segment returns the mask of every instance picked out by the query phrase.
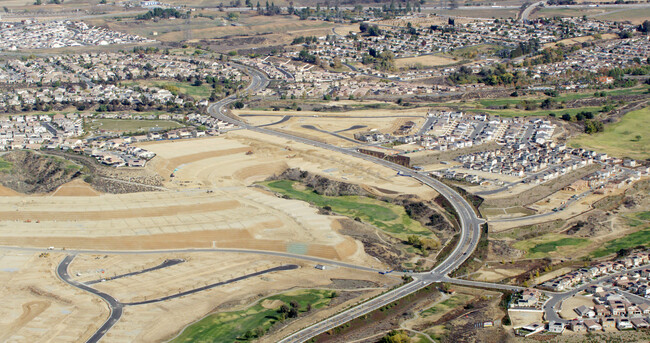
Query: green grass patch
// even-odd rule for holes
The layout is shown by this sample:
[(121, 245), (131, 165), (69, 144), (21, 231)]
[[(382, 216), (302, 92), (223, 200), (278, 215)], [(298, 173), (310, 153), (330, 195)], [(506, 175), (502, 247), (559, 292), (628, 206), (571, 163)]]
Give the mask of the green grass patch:
[(553, 234), (547, 234), (539, 237), (523, 240), (513, 244), (513, 247), (526, 252), (526, 258), (540, 258), (547, 257), (549, 253), (557, 251), (560, 248), (564, 248), (565, 250), (569, 247), (574, 247), (578, 248), (589, 244), (589, 240), (585, 238), (581, 238), (567, 237), (563, 235)]
[(614, 124), (606, 126), (604, 132), (591, 135), (583, 134), (573, 139), (569, 143), (571, 147), (582, 147), (606, 153), (613, 156), (622, 157), (628, 157), (638, 159), (646, 159), (650, 158), (650, 133), (648, 133), (648, 127), (650, 127), (650, 106), (646, 108), (627, 113), (620, 121)]
[(556, 251), (558, 247), (565, 246), (571, 246), (578, 245), (584, 242), (588, 242), (588, 240), (583, 238), (564, 238), (559, 240), (543, 243), (538, 244), (529, 250), (530, 253), (533, 254), (541, 252), (542, 253), (546, 253)]
[[(333, 291), (327, 290), (311, 290), (292, 291), (266, 298), (244, 310), (219, 313), (212, 314), (189, 326), (171, 342), (245, 342), (250, 341), (243, 336), (248, 332), (260, 328), (265, 332), (281, 319), (279, 309), (283, 302), (288, 306), (293, 300), (299, 304), (299, 312), (305, 312), (309, 304), (313, 310), (326, 306), (331, 302)], [(262, 303), (269, 304), (274, 303), (274, 306), (263, 306)]]
[(637, 214), (636, 217), (642, 220), (650, 221), (650, 211), (646, 211)]
[(625, 236), (605, 243), (604, 247), (592, 252), (592, 256), (597, 258), (605, 256), (616, 252), (623, 249), (633, 248), (639, 246), (650, 246), (650, 226), (640, 231), (635, 232)]
[(116, 132), (147, 132), (153, 130), (165, 130), (183, 127), (183, 125), (177, 122), (168, 120), (133, 120), (111, 119), (95, 119), (88, 122), (90, 130), (102, 130)]
[(5, 160), (0, 157), (0, 172), (10, 172), (13, 167), (13, 163), (10, 162)]
[(305, 201), (322, 208), (328, 206), (335, 212), (353, 218), (358, 218), (363, 221), (371, 224), (392, 235), (401, 239), (406, 239), (408, 235), (418, 235), (431, 236), (431, 231), (424, 227), (417, 221), (408, 216), (403, 207), (399, 206), (375, 199), (361, 196), (326, 196), (318, 194), (314, 190), (309, 188), (299, 189), (295, 186), (301, 185), (298, 182), (286, 180), (278, 180), (265, 182), (261, 183), (274, 191), (290, 198)]
[(427, 317), (447, 312), (453, 309), (458, 306), (463, 305), (473, 297), (466, 294), (456, 294), (443, 301), (438, 303), (431, 307), (421, 312), (421, 317)]

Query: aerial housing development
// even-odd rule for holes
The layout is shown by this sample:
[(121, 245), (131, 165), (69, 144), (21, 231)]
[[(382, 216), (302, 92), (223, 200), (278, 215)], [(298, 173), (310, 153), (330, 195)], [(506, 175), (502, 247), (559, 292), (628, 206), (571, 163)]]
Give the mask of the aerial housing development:
[(508, 0), (494, 3), (410, 1), (282, 2), (175, 0), (161, 1), (47, 0), (7, 1), (0, 10), (0, 208), (0, 342), (403, 342), (648, 342), (650, 337), (650, 4), (639, 1), (597, 2)]

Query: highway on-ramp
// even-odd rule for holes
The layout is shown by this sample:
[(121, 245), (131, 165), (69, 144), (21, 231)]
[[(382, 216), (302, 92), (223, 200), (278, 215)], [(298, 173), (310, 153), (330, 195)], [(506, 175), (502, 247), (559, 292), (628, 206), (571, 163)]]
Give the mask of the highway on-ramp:
[[(238, 119), (226, 115), (227, 107), (237, 99), (234, 95), (212, 104), (208, 108), (208, 113), (221, 120), (238, 126), (245, 129), (270, 135), (310, 145), (362, 159), (395, 170), (402, 176), (411, 177), (432, 188), (448, 200), (454, 209), (461, 227), (460, 237), (456, 246), (449, 256), (429, 273), (414, 274), (412, 281), (400, 287), (376, 297), (368, 301), (294, 333), (279, 341), (284, 343), (305, 341), (351, 320), (373, 311), (426, 287), (432, 283), (447, 279), (447, 275), (466, 261), (478, 245), (481, 233), (481, 225), (485, 222), (478, 217), (472, 206), (459, 194), (451, 188), (426, 174), (419, 173), (407, 167), (352, 150), (297, 136), (287, 133), (250, 125)], [(267, 86), (269, 81), (265, 74), (258, 70), (247, 66), (239, 66), (251, 76), (251, 83), (246, 91), (255, 92), (261, 90)]]

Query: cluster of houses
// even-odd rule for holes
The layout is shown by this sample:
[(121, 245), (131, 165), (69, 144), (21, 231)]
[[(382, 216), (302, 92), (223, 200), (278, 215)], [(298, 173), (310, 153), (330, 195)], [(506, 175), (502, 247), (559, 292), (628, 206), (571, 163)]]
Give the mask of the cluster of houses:
[[(6, 91), (0, 94), (0, 112), (18, 112), (25, 109), (30, 110), (34, 109), (47, 110), (48, 106), (71, 104), (84, 104), (89, 105), (114, 103), (127, 106), (133, 106), (138, 104), (149, 105), (155, 104), (160, 105), (171, 103), (182, 106), (186, 100), (166, 89), (154, 87), (142, 87), (120, 86), (112, 84), (97, 84), (88, 88), (78, 85), (54, 88), (18, 88)], [(196, 103), (200, 106), (208, 104), (207, 100)]]
[(540, 285), (541, 288), (559, 292), (568, 290), (579, 284), (601, 276), (606, 275), (609, 273), (631, 268), (638, 267), (650, 263), (650, 252), (645, 251), (643, 252), (636, 253), (617, 261), (611, 262), (602, 262), (588, 268), (584, 268), (568, 273), (546, 282)]
[[(134, 143), (157, 140), (169, 140), (204, 137), (217, 135), (222, 131), (234, 129), (234, 125), (209, 116), (195, 113), (186, 115), (177, 114), (141, 115), (102, 113), (94, 115), (87, 113), (70, 113), (50, 115), (20, 115), (9, 117), (0, 117), (0, 150), (40, 149), (72, 151), (93, 157), (103, 164), (118, 167), (143, 167), (155, 154), (147, 150), (133, 145)], [(101, 136), (85, 139), (80, 137), (85, 134), (83, 122), (92, 118), (97, 119), (148, 120), (174, 120), (191, 124), (187, 127), (167, 131), (153, 130), (143, 135), (123, 135), (101, 132)]]
[[(531, 143), (535, 143), (543, 145), (550, 141), (556, 126), (549, 121), (541, 119), (526, 120), (517, 118), (506, 118), (492, 117), (485, 115), (468, 115), (462, 112), (439, 111), (429, 113), (423, 128), (416, 133), (409, 135), (402, 135), (398, 137), (384, 136), (377, 132), (371, 132), (361, 137), (363, 141), (372, 142), (381, 142), (389, 139), (402, 144), (413, 144), (413, 151), (422, 150), (429, 150), (446, 151), (467, 148), (490, 142), (494, 142), (512, 147), (523, 149)], [(470, 162), (491, 159), (502, 151), (473, 154), (459, 157), (461, 162)], [(504, 165), (500, 172), (508, 172)], [(499, 161), (507, 158), (499, 156)], [(497, 171), (496, 161), (493, 169)], [(503, 148), (505, 154), (507, 149)]]
[(75, 137), (83, 134), (83, 120), (77, 115), (71, 114), (70, 116), (66, 116), (59, 114), (54, 116), (44, 115), (35, 115), (4, 117), (0, 117), (0, 151), (22, 149), (28, 148), (33, 149), (39, 149), (45, 144), (50, 144), (53, 142), (61, 142), (70, 137)]
[[(567, 329), (577, 333), (620, 330), (645, 329), (650, 327), (650, 267), (642, 267), (650, 264), (650, 251), (641, 251), (615, 261), (607, 261), (563, 275), (542, 285), (543, 288), (559, 292), (565, 291), (576, 284), (590, 282), (596, 278), (606, 276), (611, 273), (635, 269), (624, 273), (619, 273), (604, 282), (591, 284), (584, 290), (593, 302), (593, 306), (581, 305), (572, 309), (576, 317), (572, 319), (552, 320), (547, 324), (536, 322), (515, 329), (515, 333), (522, 336), (529, 336), (546, 330), (551, 333), (561, 334)], [(542, 292), (535, 289), (527, 289), (514, 297), (509, 306), (509, 311), (539, 311), (543, 308), (544, 300), (548, 297)]]
[[(564, 74), (568, 71), (578, 70), (590, 72), (596, 74), (601, 74), (602, 69), (610, 69), (616, 67), (621, 68), (625, 68), (637, 63), (635, 60), (645, 61), (650, 54), (650, 39), (647, 35), (625, 39), (610, 40), (599, 42), (592, 46), (578, 50), (567, 55), (564, 61), (528, 67), (519, 67), (515, 69), (525, 72), (531, 72), (534, 78), (538, 78), (544, 76), (551, 76)], [(601, 83), (610, 83), (614, 79), (606, 78), (602, 78)]]
[(0, 31), (0, 50), (35, 49), (41, 49), (58, 48), (80, 46), (98, 46), (120, 44), (139, 44), (153, 42), (152, 40), (133, 35), (123, 33), (97, 27), (92, 27), (82, 22), (64, 21), (50, 21), (40, 23), (34, 20), (26, 20), (19, 23), (4, 23)]
[(547, 181), (553, 179), (589, 164), (588, 161), (573, 159), (565, 146), (547, 142), (543, 144), (531, 143), (524, 143), (508, 144), (496, 150), (482, 151), (457, 157), (456, 160), (461, 163), (463, 168), (498, 174), (521, 177), (531, 174), (540, 173), (537, 178), (541, 182)]
[(45, 58), (38, 58), (26, 60), (16, 59), (8, 60), (0, 71), (0, 82), (10, 84), (50, 84), (57, 81), (61, 83), (104, 82), (115, 82), (124, 80), (145, 79), (153, 79), (196, 78), (202, 80), (209, 76), (220, 79), (227, 79), (232, 82), (240, 82), (244, 76), (239, 70), (226, 62), (206, 59), (199, 56), (182, 56), (152, 53), (146, 54), (131, 52), (107, 53), (97, 52), (65, 55), (62, 54)]

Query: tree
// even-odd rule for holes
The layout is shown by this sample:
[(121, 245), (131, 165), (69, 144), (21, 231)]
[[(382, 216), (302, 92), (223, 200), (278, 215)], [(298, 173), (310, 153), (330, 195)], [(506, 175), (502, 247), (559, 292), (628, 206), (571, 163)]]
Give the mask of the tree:
[(641, 32), (645, 34), (646, 34), (650, 33), (650, 20), (646, 20), (636, 29)]
[(571, 119), (572, 119), (570, 114), (568, 113), (566, 113), (561, 116), (561, 119), (567, 121), (571, 121)]
[(411, 341), (407, 333), (401, 330), (393, 330), (379, 340), (380, 343), (410, 343)]

